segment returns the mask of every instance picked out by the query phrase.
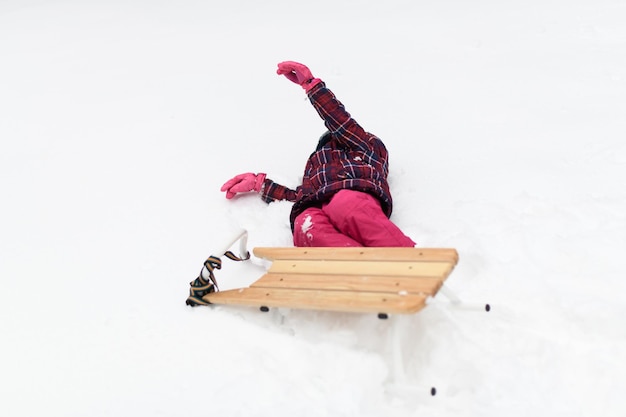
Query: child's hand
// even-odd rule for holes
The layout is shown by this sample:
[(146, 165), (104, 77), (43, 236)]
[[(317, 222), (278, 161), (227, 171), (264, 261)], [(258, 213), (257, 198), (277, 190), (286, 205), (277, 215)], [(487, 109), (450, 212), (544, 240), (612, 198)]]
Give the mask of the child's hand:
[(278, 64), (277, 75), (283, 75), (291, 81), (301, 86), (307, 92), (322, 81), (318, 78), (314, 78), (310, 70), (305, 65), (292, 61), (286, 61)]
[(248, 192), (260, 192), (264, 181), (267, 175), (263, 173), (256, 174), (250, 173), (245, 173), (236, 176), (228, 181), (221, 187), (220, 191), (226, 192), (226, 199), (232, 199), (237, 193)]

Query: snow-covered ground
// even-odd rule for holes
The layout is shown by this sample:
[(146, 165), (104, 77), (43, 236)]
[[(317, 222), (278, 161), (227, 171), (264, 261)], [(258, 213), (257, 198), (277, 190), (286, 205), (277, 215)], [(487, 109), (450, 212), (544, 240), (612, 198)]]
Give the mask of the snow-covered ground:
[[(620, 0), (390, 1), (152, 1), (0, 1), (0, 415), (5, 416), (530, 416), (622, 416), (626, 414), (626, 281), (624, 259), (626, 248), (626, 2)], [(290, 245), (287, 203), (264, 204), (254, 194), (228, 202), (218, 190), (225, 180), (243, 171), (266, 172), (270, 178), (294, 187), (323, 126), (301, 89), (275, 74), (276, 63), (287, 59), (303, 62), (334, 91), (355, 118), (385, 141), (391, 155), (391, 183), (395, 201), (394, 221), (422, 247), (457, 247), (461, 261), (447, 284), (464, 300), (492, 303), (492, 313), (453, 311), (440, 299), (417, 315), (381, 321), (372, 316), (283, 310), (264, 314), (249, 308), (190, 308), (185, 305), (189, 282), (197, 275), (205, 258), (241, 227), (250, 231), (249, 246)], [(217, 276), (223, 289), (248, 284), (263, 272), (260, 264), (226, 262)], [(391, 333), (398, 327), (407, 389), (397, 389)]]

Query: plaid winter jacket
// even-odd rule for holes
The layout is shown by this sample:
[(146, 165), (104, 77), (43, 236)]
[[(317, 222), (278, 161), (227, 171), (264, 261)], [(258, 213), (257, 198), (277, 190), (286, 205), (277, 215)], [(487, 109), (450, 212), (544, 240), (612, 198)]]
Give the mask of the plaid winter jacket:
[(343, 189), (350, 189), (369, 193), (379, 199), (384, 213), (389, 217), (392, 211), (392, 199), (387, 181), (388, 171), (388, 152), (382, 141), (374, 135), (365, 131), (351, 116), (323, 82), (309, 90), (308, 96), (312, 104), (324, 121), (328, 131), (320, 140), (316, 149), (310, 156), (305, 167), (302, 184), (294, 190), (266, 179), (261, 194), (262, 199), (268, 203), (278, 200), (286, 200), (295, 202), (291, 212), (290, 219), (292, 230), (296, 217), (306, 209), (313, 206), (320, 206), (329, 200), (337, 192)]

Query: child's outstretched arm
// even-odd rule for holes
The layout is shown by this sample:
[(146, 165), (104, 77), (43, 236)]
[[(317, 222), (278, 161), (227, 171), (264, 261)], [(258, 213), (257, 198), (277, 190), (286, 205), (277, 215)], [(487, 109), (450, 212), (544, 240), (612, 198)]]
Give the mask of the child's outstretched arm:
[(236, 176), (229, 180), (221, 187), (221, 191), (226, 193), (226, 198), (231, 199), (238, 194), (243, 193), (255, 192), (260, 194), (262, 200), (268, 203), (278, 200), (296, 201), (297, 191), (281, 185), (267, 178), (265, 173), (244, 173)]
[(305, 65), (291, 61), (286, 61), (278, 64), (277, 74), (283, 75), (291, 81), (302, 86), (307, 93), (310, 100), (316, 110), (333, 136), (350, 147), (365, 150), (372, 150), (378, 153), (381, 149), (378, 149), (382, 143), (377, 137), (368, 133), (352, 118), (343, 105), (319, 78), (314, 78), (309, 69)]

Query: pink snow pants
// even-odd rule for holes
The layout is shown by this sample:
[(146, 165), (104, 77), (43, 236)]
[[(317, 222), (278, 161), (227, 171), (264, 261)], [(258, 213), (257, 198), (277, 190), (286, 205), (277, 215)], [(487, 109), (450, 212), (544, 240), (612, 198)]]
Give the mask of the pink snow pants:
[(334, 195), (331, 200), (320, 208), (315, 207), (307, 209), (296, 217), (294, 225), (294, 245), (300, 247), (414, 247), (415, 243), (408, 237), (394, 224), (389, 220), (382, 210), (380, 203), (376, 198), (367, 193), (350, 190), (341, 190)]

